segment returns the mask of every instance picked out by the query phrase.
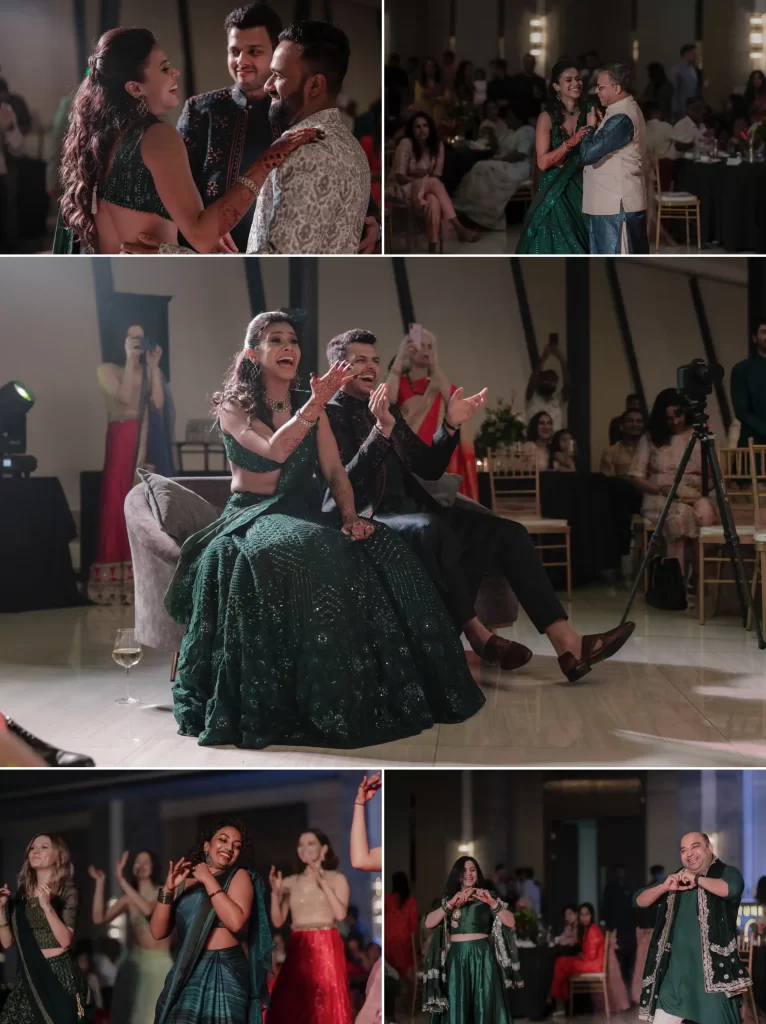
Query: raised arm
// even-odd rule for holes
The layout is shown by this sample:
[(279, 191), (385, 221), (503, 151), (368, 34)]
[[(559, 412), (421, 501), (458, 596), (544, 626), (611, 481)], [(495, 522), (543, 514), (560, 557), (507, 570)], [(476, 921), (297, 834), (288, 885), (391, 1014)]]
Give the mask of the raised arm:
[(8, 917), (8, 901), (10, 897), (10, 890), (6, 882), (0, 888), (0, 947), (7, 949), (11, 948), (14, 944), (14, 939), (12, 929)]
[(352, 379), (350, 363), (338, 362), (321, 379), (313, 375), (311, 381), (312, 397), (289, 421), (273, 433), (269, 433), (269, 427), (257, 420), (252, 421), (238, 406), (227, 405), (222, 408), (219, 416), (221, 427), (248, 450), (275, 463), (282, 464), (300, 445), (312, 427), (316, 424), (325, 405), (347, 380)]
[(318, 457), (320, 469), (342, 518), (342, 531), (354, 541), (366, 539), (374, 533), (374, 525), (368, 520), (361, 520), (356, 513), (353, 489), (339, 455), (337, 442), (324, 411), (320, 416), (318, 434)]
[(91, 865), (88, 869), (88, 874), (95, 882), (91, 914), (93, 924), (100, 926), (110, 923), (127, 910), (127, 901), (125, 897), (121, 897), (107, 909), (105, 897), (105, 885), (106, 877), (104, 872)]
[(51, 905), (52, 893), (48, 885), (38, 885), (34, 893), (38, 898), (40, 906), (44, 913), (53, 936), (64, 951), (71, 946), (75, 926), (78, 902), (77, 892), (72, 885), (63, 895), (63, 907), (61, 917)]
[(370, 871), (378, 871), (382, 869), (382, 847), (370, 848), (368, 838), (365, 814), (365, 807), (381, 787), (381, 773), (377, 772), (369, 778), (365, 776), (361, 782), (355, 799), (350, 838), (350, 858), (352, 866), (357, 870)]
[(271, 922), (276, 929), (283, 927), (287, 920), (289, 913), (290, 880), (283, 878), (282, 872), (278, 872), (272, 864), (269, 875), (269, 880), (271, 891), (270, 912)]
[(124, 871), (128, 858), (128, 852), (125, 851), (116, 866), (115, 873), (116, 879), (124, 894), (122, 900), (127, 904), (131, 904), (142, 914), (147, 918), (150, 918), (156, 905), (156, 899), (150, 902), (144, 899), (136, 889), (124, 878)]
[(176, 891), (189, 875), (191, 870), (191, 863), (182, 857), (177, 863), (170, 862), (169, 869), (165, 884), (161, 889), (150, 920), (150, 933), (155, 940), (161, 940), (169, 937), (174, 928), (174, 902)]
[(566, 359), (563, 353), (559, 347), (556, 345), (550, 348), (550, 353), (552, 357), (557, 359), (560, 365), (562, 374), (562, 382), (561, 397), (564, 402), (568, 402), (571, 395), (571, 379)]
[(160, 198), (177, 228), (199, 253), (211, 253), (220, 239), (234, 227), (254, 202), (269, 173), (282, 164), (288, 155), (300, 146), (318, 137), (318, 129), (303, 129), (288, 133), (270, 147), (249, 166), (243, 176), (251, 182), (254, 188), (237, 183), (208, 207), (204, 207), (193, 177), (184, 140), (175, 128), (160, 122), (147, 129), (141, 141), (141, 155), (152, 176)]
[(404, 367), (413, 354), (414, 347), (408, 335), (403, 340), (400, 346), (396, 357), (387, 376), (386, 383), (388, 387), (389, 400), (393, 405), (398, 405), (399, 392), (401, 381), (401, 377), (404, 371)]

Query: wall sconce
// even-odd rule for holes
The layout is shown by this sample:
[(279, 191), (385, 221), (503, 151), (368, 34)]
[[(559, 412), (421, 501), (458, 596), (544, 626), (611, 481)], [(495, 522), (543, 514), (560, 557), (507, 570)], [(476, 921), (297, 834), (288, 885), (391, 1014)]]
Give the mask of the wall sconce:
[(546, 61), (546, 16), (531, 17), (529, 23), (529, 32), (530, 54), (536, 58), (541, 59), (541, 63), (544, 65)]
[(458, 851), (461, 855), (474, 856), (474, 841), (468, 842), (463, 842), (458, 845)]
[(750, 17), (749, 44), (749, 55), (752, 60), (761, 62), (763, 56), (764, 32), (764, 23), (766, 20), (763, 15), (754, 15)]

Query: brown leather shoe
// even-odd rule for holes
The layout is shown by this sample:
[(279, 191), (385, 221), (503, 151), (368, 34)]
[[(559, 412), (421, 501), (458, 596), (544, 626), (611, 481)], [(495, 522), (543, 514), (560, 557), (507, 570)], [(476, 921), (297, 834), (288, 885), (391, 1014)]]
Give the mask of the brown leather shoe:
[[(632, 634), (635, 628), (635, 623), (627, 622), (611, 630), (601, 634), (583, 636), (581, 658), (579, 662), (575, 660), (574, 655), (568, 652), (558, 657), (558, 661), (562, 671), (570, 682), (575, 682), (590, 672), (593, 665), (614, 655), (626, 642)], [(598, 641), (602, 641), (602, 646), (596, 649)]]
[(498, 664), (503, 671), (512, 671), (525, 665), (532, 658), (532, 651), (519, 643), (505, 639), (493, 633), (481, 653), (482, 660), (490, 664)]

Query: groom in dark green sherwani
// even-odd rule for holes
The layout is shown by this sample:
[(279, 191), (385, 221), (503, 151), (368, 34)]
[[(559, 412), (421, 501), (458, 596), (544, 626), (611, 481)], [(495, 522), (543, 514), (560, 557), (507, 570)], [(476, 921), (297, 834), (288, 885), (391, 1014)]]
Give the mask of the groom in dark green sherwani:
[(737, 942), (737, 913), (744, 886), (743, 876), (737, 868), (725, 864), (714, 855), (709, 837), (704, 833), (695, 831), (683, 835), (680, 846), (682, 868), (659, 883), (639, 890), (634, 897), (634, 905), (643, 909), (657, 903), (657, 920), (645, 965), (639, 1011), (640, 1018), (653, 1024), (680, 1024), (684, 1020), (700, 1024), (740, 1024), (741, 995), (753, 984), (740, 960)]

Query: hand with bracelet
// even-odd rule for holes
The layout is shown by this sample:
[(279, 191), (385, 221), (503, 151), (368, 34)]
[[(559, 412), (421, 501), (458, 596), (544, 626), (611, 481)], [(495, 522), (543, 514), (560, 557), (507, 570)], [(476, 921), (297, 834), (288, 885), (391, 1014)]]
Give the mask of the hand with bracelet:
[(447, 407), (444, 423), (447, 428), (453, 431), (472, 418), (475, 414), (485, 403), (488, 392), (487, 388), (468, 398), (463, 398), (463, 388), (459, 387), (453, 394)]
[(7, 906), (11, 893), (6, 882), (0, 889), (0, 929), (6, 929), (10, 930), (10, 925), (7, 919)]
[(158, 903), (163, 904), (172, 904), (173, 902), (176, 889), (186, 880), (191, 872), (191, 862), (182, 857), (177, 863), (170, 860), (169, 869), (164, 886), (159, 889), (158, 896)]

